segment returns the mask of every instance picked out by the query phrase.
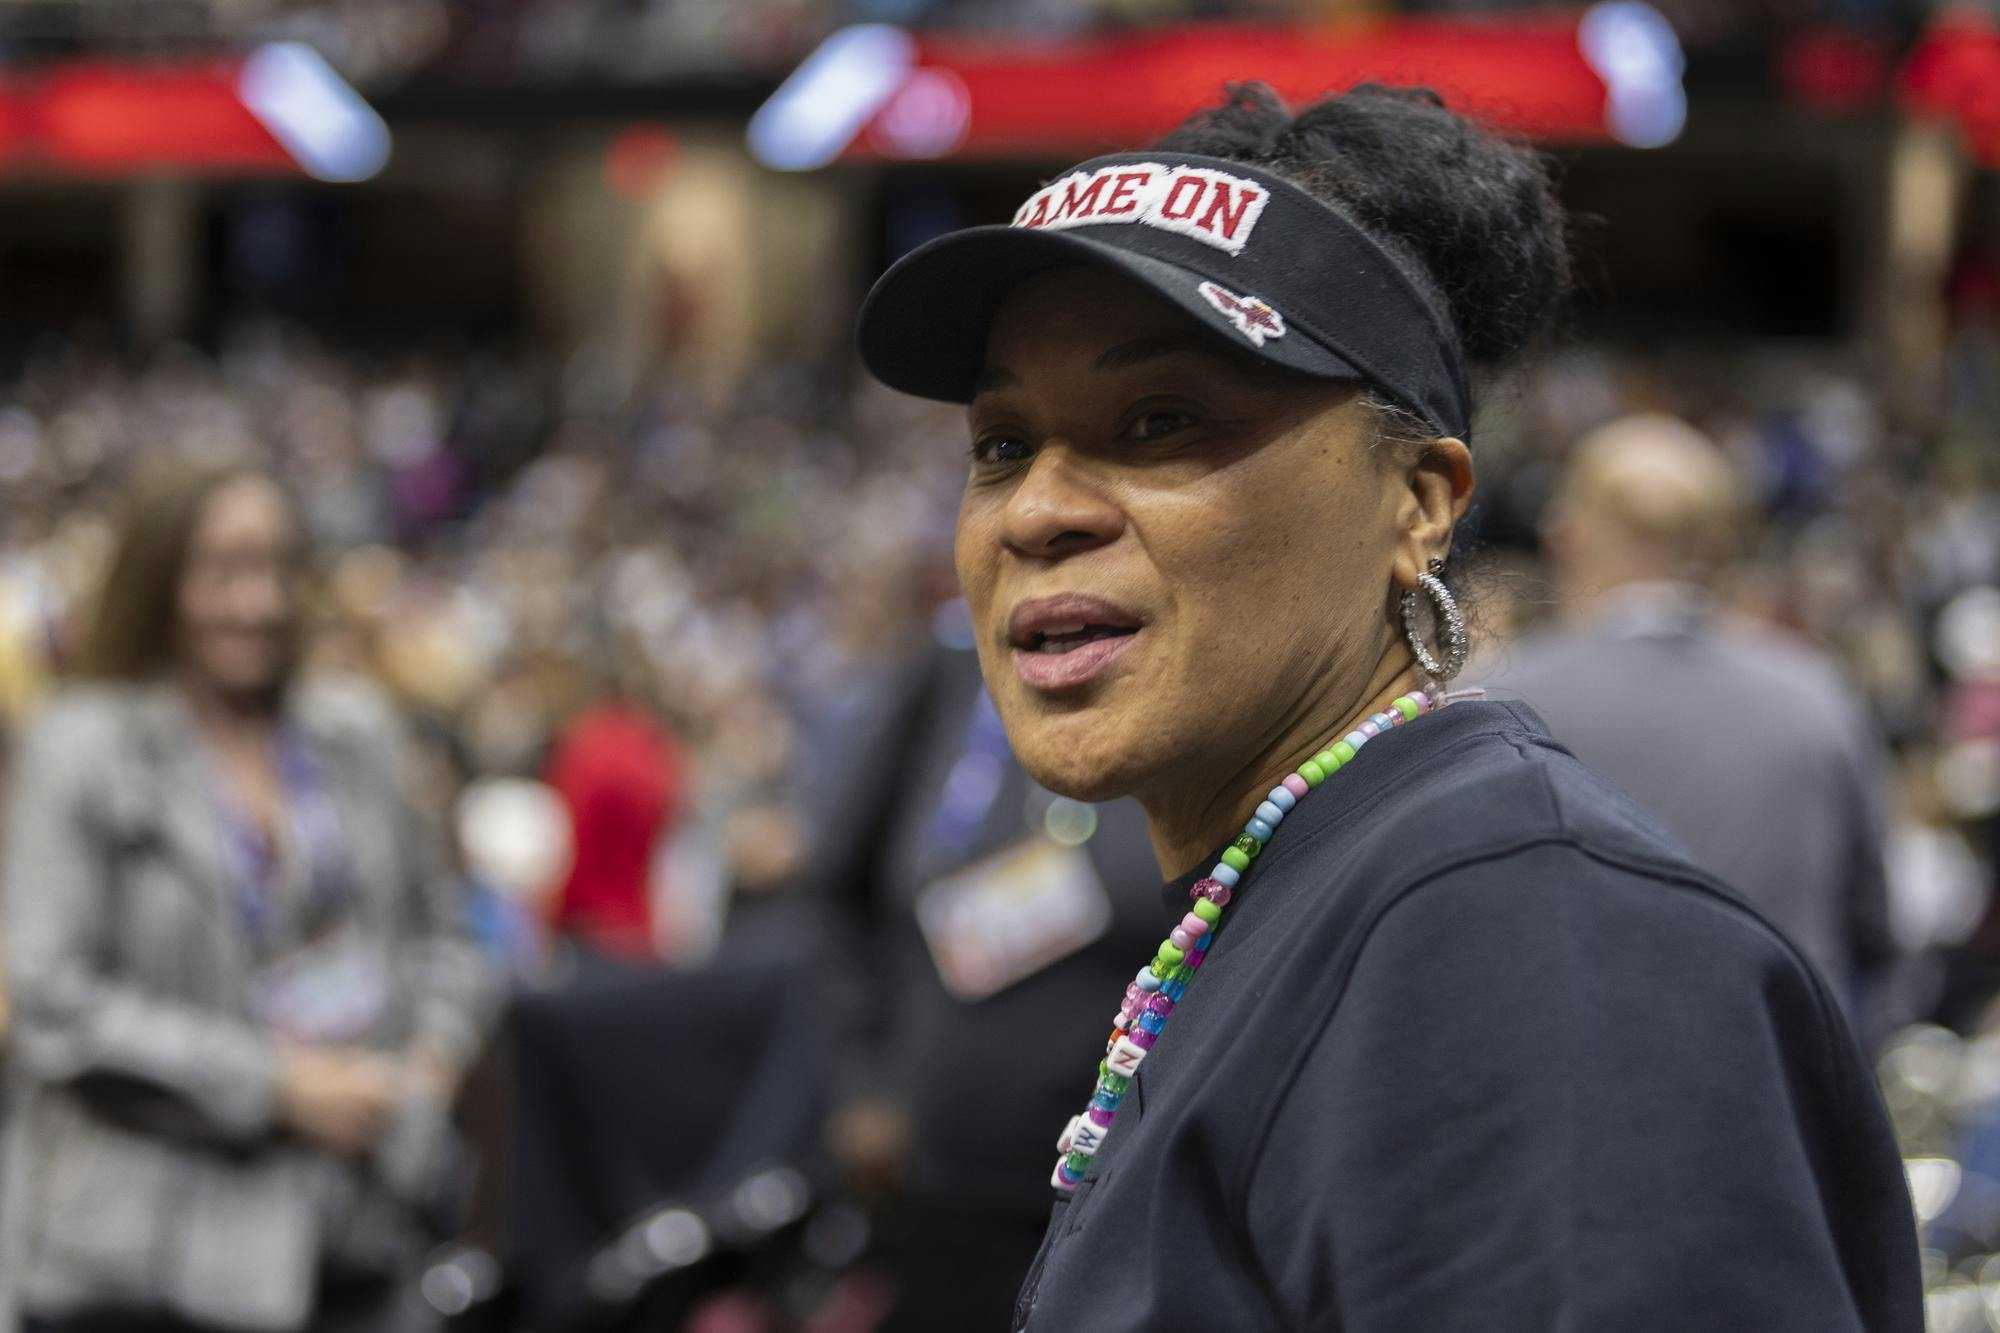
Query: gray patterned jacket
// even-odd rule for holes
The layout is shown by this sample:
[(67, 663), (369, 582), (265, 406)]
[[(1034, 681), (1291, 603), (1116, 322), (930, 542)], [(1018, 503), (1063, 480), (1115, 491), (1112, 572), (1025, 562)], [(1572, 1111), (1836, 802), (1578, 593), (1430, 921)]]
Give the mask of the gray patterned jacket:
[[(393, 1265), (416, 1239), (408, 1203), (433, 1188), (449, 1140), (441, 1110), (412, 1096), (369, 1163), (344, 1163), (286, 1137), (277, 1125), (275, 1049), (249, 1007), (255, 964), (207, 763), (188, 710), (171, 688), (85, 686), (58, 698), (27, 728), (15, 757), (0, 869), (13, 1028), (7, 1063), (12, 1095), (0, 1184), (0, 1283), (27, 1313), (56, 1314), (101, 1302), (155, 1309), (228, 1328), (287, 1331), (305, 1323), (317, 1272), (330, 1257), (359, 1265)], [(479, 957), (464, 938), (439, 844), (406, 800), (398, 732), (384, 701), (360, 687), (315, 685), (296, 688), (286, 710), (313, 757), (338, 820), (350, 888), (339, 911), (391, 982), (367, 1041), (396, 1050), (421, 1037), (463, 1056), (477, 1045), (490, 992)]]

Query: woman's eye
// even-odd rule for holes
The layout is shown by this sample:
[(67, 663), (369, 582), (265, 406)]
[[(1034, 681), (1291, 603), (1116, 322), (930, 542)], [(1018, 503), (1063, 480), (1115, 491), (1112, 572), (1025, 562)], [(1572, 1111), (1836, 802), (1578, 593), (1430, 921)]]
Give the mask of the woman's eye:
[(1128, 430), (1129, 437), (1142, 441), (1153, 441), (1163, 439), (1194, 424), (1194, 417), (1185, 411), (1161, 408), (1148, 410), (1136, 417)]
[(1024, 438), (1008, 435), (991, 435), (974, 440), (972, 452), (976, 461), (988, 463), (1026, 461), (1031, 455), (1031, 448)]

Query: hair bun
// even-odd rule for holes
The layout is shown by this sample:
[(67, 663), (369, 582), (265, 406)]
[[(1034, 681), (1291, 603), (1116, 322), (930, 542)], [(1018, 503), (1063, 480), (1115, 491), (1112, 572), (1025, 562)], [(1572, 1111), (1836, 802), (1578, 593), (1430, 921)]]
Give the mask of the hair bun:
[(1276, 171), (1345, 213), (1409, 265), (1445, 305), (1467, 361), (1479, 368), (1499, 367), (1518, 355), (1547, 324), (1568, 286), (1569, 262), (1563, 211), (1555, 196), (1547, 160), (1533, 148), (1447, 109), (1433, 90), (1365, 84), (1292, 112), (1267, 84), (1233, 85), (1223, 105), (1196, 114), (1156, 145), (1160, 149), (1221, 157)]

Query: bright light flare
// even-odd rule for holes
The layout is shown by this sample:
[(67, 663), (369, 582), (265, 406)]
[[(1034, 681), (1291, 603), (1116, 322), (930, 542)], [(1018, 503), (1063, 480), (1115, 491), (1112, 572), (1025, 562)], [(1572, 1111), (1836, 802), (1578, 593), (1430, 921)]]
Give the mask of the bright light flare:
[(752, 117), (746, 134), (750, 152), (762, 163), (777, 170), (798, 171), (820, 168), (836, 159), (887, 100), (900, 90), (916, 62), (916, 42), (906, 31), (888, 24), (863, 24), (840, 29), (827, 37)]
[(238, 98), (309, 175), (321, 180), (344, 183), (365, 180), (379, 173), (390, 157), (391, 137), (387, 125), (368, 103), (311, 47), (299, 42), (277, 42), (260, 47), (245, 61), (237, 80)]
[(1603, 0), (1586, 10), (1578, 30), (1579, 50), (1607, 87), (1606, 121), (1611, 133), (1623, 143), (1640, 148), (1661, 147), (1677, 139), (1686, 121), (1687, 105), (1681, 81), (1685, 60), (1675, 32), (1663, 14), (1642, 0)]

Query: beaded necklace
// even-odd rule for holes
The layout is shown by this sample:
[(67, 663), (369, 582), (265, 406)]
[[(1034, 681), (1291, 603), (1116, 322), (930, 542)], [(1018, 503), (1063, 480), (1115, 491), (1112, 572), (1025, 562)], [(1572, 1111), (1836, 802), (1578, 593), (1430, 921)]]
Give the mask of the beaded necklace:
[(1072, 1117), (1059, 1140), (1059, 1157), (1051, 1182), (1059, 1191), (1072, 1191), (1081, 1183), (1107, 1137), (1125, 1092), (1204, 959), (1232, 892), (1289, 811), (1309, 792), (1350, 761), (1369, 740), (1426, 712), (1432, 706), (1428, 694), (1418, 691), (1403, 695), (1331, 746), (1318, 753), (1272, 789), (1211, 871), (1191, 887), (1192, 908), (1126, 989), (1090, 1101), (1082, 1114)]

